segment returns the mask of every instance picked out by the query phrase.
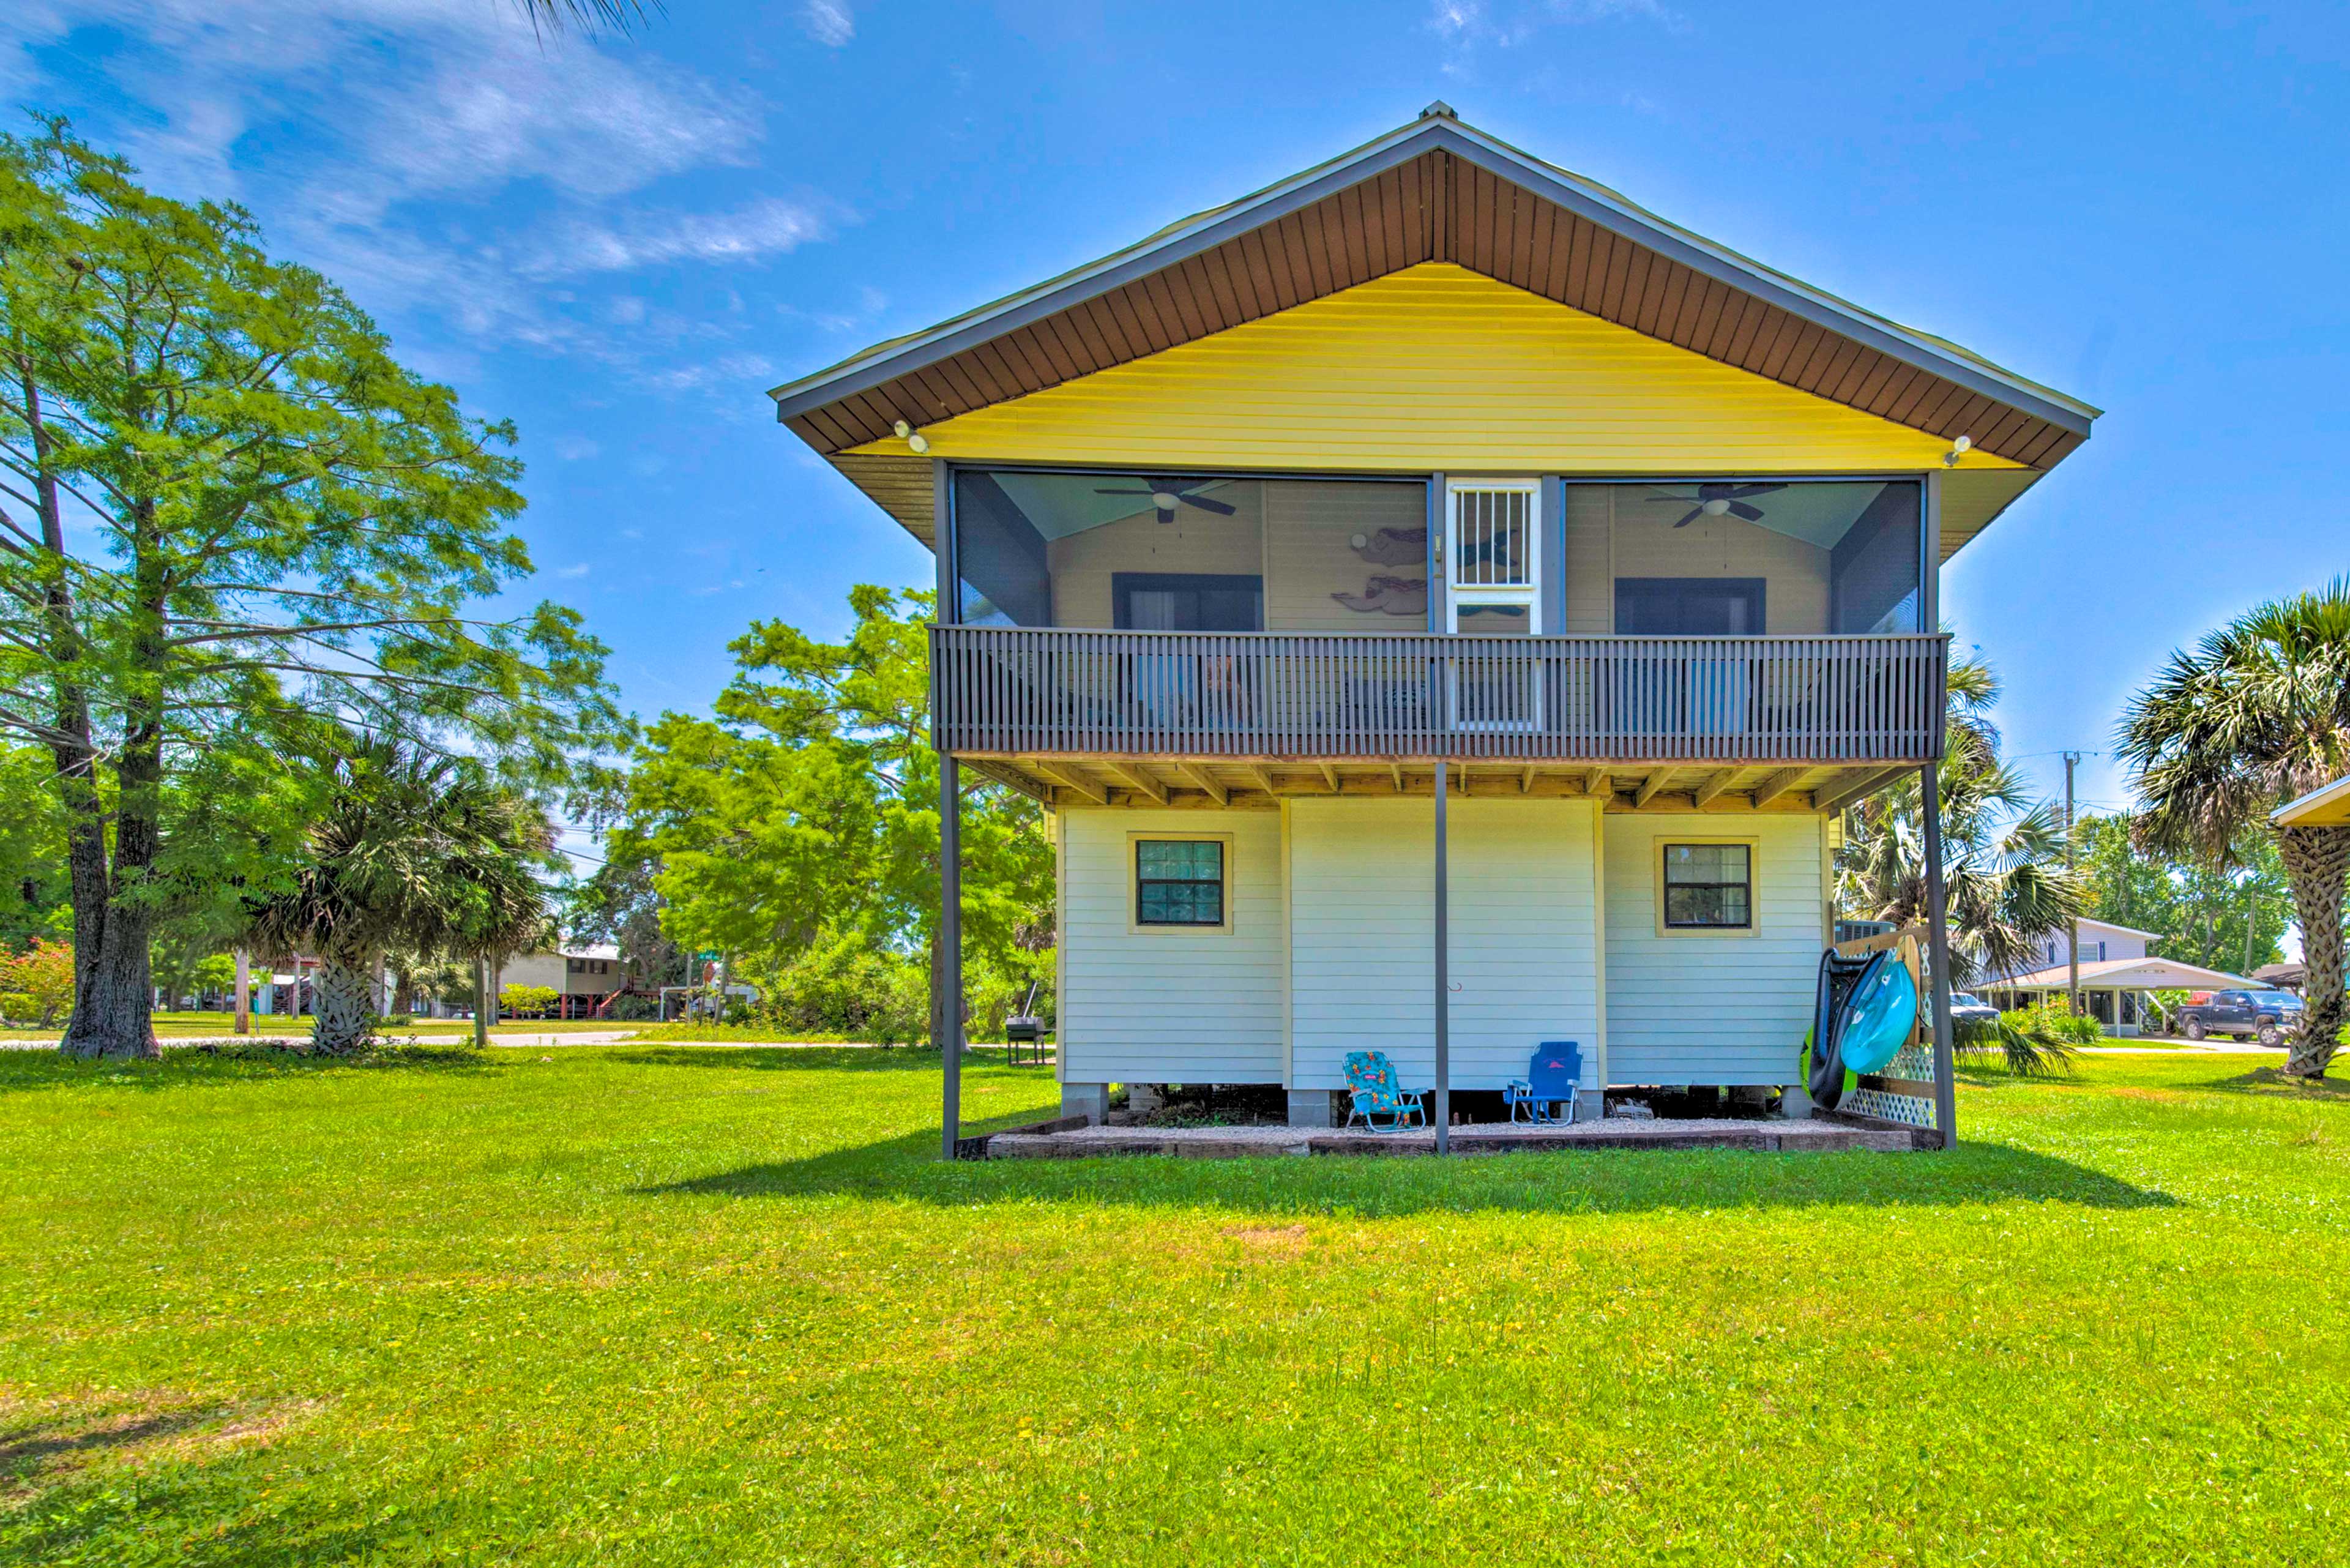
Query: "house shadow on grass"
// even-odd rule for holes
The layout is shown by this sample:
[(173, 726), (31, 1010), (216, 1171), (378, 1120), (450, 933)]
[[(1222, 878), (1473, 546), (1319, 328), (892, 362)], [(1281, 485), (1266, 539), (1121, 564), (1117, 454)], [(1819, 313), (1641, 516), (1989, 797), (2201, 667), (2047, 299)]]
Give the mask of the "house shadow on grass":
[(1999, 1144), (1962, 1144), (1954, 1154), (1779, 1153), (1731, 1150), (1510, 1153), (1445, 1158), (1316, 1156), (1219, 1158), (1139, 1156), (946, 1163), (938, 1158), (940, 1133), (933, 1129), (798, 1160), (755, 1165), (639, 1190), (643, 1197), (715, 1196), (747, 1199), (837, 1195), (908, 1199), (946, 1206), (1027, 1203), (1199, 1207), (1294, 1216), (1399, 1217), (1430, 1212), (1512, 1212), (1571, 1215), (1690, 1210), (1764, 1211), (1836, 1206), (1959, 1207), (2030, 1200), (2117, 1210), (2180, 1207), (2179, 1199), (2050, 1156)]

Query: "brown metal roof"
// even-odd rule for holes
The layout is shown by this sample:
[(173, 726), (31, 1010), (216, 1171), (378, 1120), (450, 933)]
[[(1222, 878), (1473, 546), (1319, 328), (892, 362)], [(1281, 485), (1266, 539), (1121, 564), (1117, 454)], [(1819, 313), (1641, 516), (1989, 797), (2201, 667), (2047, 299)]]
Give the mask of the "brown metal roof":
[(832, 369), (776, 390), (779, 418), (827, 456), (890, 434), (896, 421), (923, 426), (1161, 351), (1426, 261), (1451, 262), (1731, 365), (1940, 437), (1970, 436), (1984, 451), (2044, 471), (2085, 439), (2096, 410), (2014, 376), (1962, 349), (1866, 313), (1679, 230), (1595, 185), (1524, 156), (1462, 126), (1445, 110), (1268, 192), (1174, 226), (1130, 251), (924, 333), (871, 348)]

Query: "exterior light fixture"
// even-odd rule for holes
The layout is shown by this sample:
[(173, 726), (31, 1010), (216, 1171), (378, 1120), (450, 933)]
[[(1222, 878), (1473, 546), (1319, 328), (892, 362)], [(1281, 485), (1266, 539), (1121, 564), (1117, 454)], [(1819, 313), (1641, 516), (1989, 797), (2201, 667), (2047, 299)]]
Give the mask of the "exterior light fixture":
[(1963, 434), (1955, 439), (1950, 451), (1941, 459), (1945, 466), (1955, 466), (1959, 461), (1973, 445), (1970, 436)]
[(919, 454), (928, 452), (930, 444), (926, 437), (915, 430), (907, 421), (901, 419), (894, 421), (893, 431), (897, 437), (906, 441), (910, 451)]

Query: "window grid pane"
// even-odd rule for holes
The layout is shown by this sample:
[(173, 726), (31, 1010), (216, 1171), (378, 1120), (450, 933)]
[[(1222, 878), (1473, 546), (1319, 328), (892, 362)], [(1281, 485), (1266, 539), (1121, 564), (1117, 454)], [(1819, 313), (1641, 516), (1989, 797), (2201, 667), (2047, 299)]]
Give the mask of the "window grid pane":
[(1223, 845), (1219, 841), (1137, 840), (1137, 923), (1146, 925), (1221, 925), (1223, 920)]
[(1750, 929), (1752, 925), (1751, 847), (1742, 845), (1668, 845), (1664, 846), (1664, 924), (1669, 929), (1689, 928)]

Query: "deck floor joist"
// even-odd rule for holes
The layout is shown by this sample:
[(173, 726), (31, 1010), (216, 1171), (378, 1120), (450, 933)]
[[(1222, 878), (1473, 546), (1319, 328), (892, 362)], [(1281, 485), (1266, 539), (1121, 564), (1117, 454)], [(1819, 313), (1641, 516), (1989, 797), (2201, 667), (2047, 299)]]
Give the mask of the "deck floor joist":
[[(1093, 805), (1201, 808), (1273, 808), (1284, 797), (1433, 797), (1435, 767), (1428, 760), (1320, 760), (1090, 755), (1007, 755), (962, 753), (965, 767), (1056, 807)], [(1533, 762), (1471, 761), (1448, 763), (1448, 787), (1453, 798), (1594, 799), (1612, 812), (1813, 813), (1837, 809), (1919, 764)]]

